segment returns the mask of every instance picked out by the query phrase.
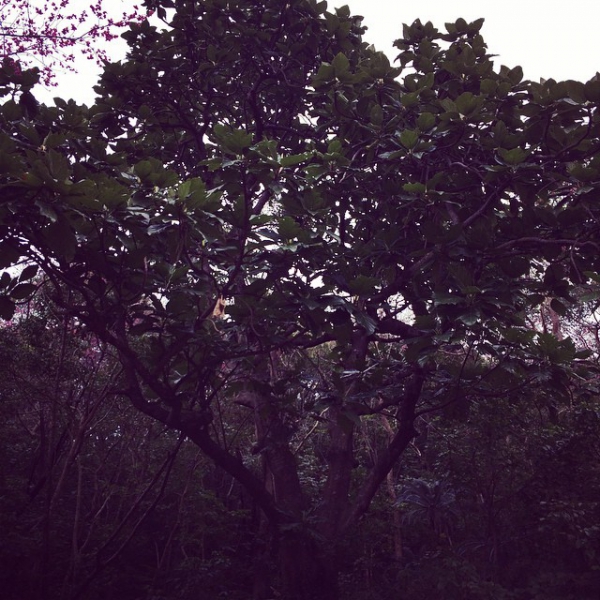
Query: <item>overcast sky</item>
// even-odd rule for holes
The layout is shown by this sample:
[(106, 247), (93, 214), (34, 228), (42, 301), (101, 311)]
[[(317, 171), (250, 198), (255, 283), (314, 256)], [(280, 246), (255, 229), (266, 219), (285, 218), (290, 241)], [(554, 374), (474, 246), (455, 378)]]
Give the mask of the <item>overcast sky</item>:
[[(510, 67), (523, 66), (525, 78), (536, 80), (543, 78), (588, 80), (600, 70), (600, 42), (598, 34), (600, 23), (600, 1), (596, 0), (459, 0), (346, 0), (353, 13), (365, 16), (363, 24), (368, 25), (367, 40), (393, 57), (392, 42), (402, 35), (402, 23), (411, 23), (418, 18), (423, 22), (430, 21), (439, 29), (443, 30), (445, 22), (455, 22), (460, 17), (470, 21), (483, 17), (485, 22), (481, 33), (486, 41), (490, 53), (500, 56), (495, 60)], [(345, 2), (335, 2), (335, 6)]]
[[(470, 21), (483, 17), (485, 21), (482, 31), (490, 53), (499, 55), (496, 61), (509, 67), (522, 66), (526, 78), (536, 80), (542, 78), (589, 80), (600, 68), (600, 42), (598, 36), (600, 21), (600, 0), (570, 0), (559, 2), (551, 0), (434, 0), (339, 0), (329, 2), (330, 7), (348, 4), (353, 14), (364, 15), (364, 24), (369, 28), (365, 39), (392, 58), (395, 56), (392, 44), (402, 34), (402, 23), (411, 23), (419, 17), (423, 22), (430, 20), (442, 31), (446, 22), (453, 22), (460, 17)], [(79, 101), (90, 103), (94, 97), (92, 88), (99, 72), (92, 63), (86, 62), (77, 75), (67, 74), (59, 78), (60, 86), (44, 94), (40, 89), (36, 96), (47, 103), (53, 96), (72, 97)], [(112, 42), (109, 50), (115, 60), (123, 57), (125, 45)], [(79, 3), (89, 5), (90, 0), (73, 0), (72, 4)]]

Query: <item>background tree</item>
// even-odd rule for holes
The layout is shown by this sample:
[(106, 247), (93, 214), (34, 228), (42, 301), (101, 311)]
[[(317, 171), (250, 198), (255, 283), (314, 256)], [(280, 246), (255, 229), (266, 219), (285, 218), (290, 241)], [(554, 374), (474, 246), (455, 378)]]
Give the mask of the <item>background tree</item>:
[(240, 566), (251, 551), (252, 516), (230, 478), (207, 463), (195, 446), (140, 413), (113, 388), (121, 370), (111, 350), (93, 336), (83, 333), (76, 321), (57, 314), (41, 295), (9, 325), (0, 329), (0, 411), (2, 416), (0, 481), (3, 537), (0, 554), (4, 567), (0, 580), (5, 598), (91, 598), (111, 596), (135, 599), (145, 589), (212, 599), (226, 590), (230, 597), (249, 586), (250, 572)]
[[(393, 467), (412, 445), (423, 417), (443, 410), (462, 414), (474, 400), (497, 398), (544, 383), (551, 389), (565, 389), (573, 368), (586, 358), (570, 339), (532, 331), (525, 317), (550, 297), (556, 310), (567, 310), (575, 289), (597, 276), (598, 107), (600, 82), (524, 83), (520, 68), (495, 70), (479, 31), (483, 21), (450, 23), (443, 35), (429, 23), (406, 26), (397, 45), (400, 68), (361, 41), (361, 20), (344, 8), (328, 13), (324, 2), (297, 0), (287, 2), (177, 1), (170, 27), (160, 32), (146, 22), (126, 34), (131, 49), (126, 62), (107, 66), (96, 90), (100, 98), (91, 109), (60, 101), (32, 116), (10, 99), (2, 108), (2, 224), (4, 264), (37, 263), (55, 289), (51, 297), (57, 308), (115, 351), (123, 375), (118, 388), (136, 409), (186, 437), (241, 485), (262, 516), (257, 530), (265, 551), (256, 553), (254, 597), (270, 597), (273, 587), (288, 598), (336, 598), (345, 548)], [(32, 271), (2, 275), (2, 315), (11, 318), (15, 304), (35, 290)], [(360, 437), (370, 419), (384, 417), (390, 427), (368, 441)], [(4, 71), (7, 92), (33, 83)]]

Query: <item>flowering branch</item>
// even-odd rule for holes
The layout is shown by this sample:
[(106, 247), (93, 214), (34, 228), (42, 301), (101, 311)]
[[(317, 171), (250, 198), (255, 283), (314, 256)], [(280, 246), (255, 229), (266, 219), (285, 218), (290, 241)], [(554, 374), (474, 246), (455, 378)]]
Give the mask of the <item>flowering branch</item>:
[[(0, 0), (0, 59), (18, 59), (22, 68), (39, 67), (41, 80), (44, 85), (51, 86), (56, 85), (55, 78), (59, 70), (75, 71), (73, 64), (78, 53), (100, 65), (108, 60), (107, 47), (100, 45), (118, 38), (120, 31), (133, 22), (139, 22), (150, 16), (137, 5), (132, 5), (130, 12), (121, 12), (117, 16), (114, 9), (114, 0), (94, 0), (85, 10), (77, 10), (73, 5), (73, 0)], [(112, 5), (111, 12), (106, 9), (106, 5)]]

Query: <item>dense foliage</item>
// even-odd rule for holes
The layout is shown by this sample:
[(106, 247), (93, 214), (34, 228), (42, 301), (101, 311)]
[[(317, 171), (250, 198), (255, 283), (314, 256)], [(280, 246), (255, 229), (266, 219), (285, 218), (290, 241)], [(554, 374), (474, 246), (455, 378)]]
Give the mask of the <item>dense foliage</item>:
[[(106, 65), (92, 108), (57, 99), (54, 107), (18, 102), (36, 83), (35, 72), (0, 71), (4, 102), (0, 118), (1, 317), (14, 322), (2, 330), (2, 347), (15, 347), (25, 357), (7, 369), (2, 437), (23, 440), (7, 452), (7, 523), (28, 572), (39, 574), (38, 597), (93, 597), (102, 588), (119, 597), (151, 597), (328, 598), (592, 598), (597, 576), (599, 446), (594, 305), (599, 260), (600, 82), (523, 82), (520, 67), (495, 69), (480, 32), (483, 21), (448, 23), (445, 34), (417, 20), (397, 39), (398, 67), (363, 42), (361, 18), (314, 0), (274, 0), (147, 2), (171, 23), (164, 31), (143, 23), (124, 34), (130, 46), (127, 62)], [(23, 403), (19, 377), (38, 389)], [(37, 291), (44, 301), (21, 309)], [(17, 570), (8, 585), (23, 585)]]

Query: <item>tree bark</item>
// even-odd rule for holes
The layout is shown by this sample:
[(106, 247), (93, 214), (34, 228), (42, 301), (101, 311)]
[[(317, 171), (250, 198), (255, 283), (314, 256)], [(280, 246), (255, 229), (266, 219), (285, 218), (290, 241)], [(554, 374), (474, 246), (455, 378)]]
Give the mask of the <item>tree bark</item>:
[(398, 427), (394, 436), (385, 449), (379, 454), (378, 459), (357, 495), (356, 499), (341, 524), (341, 533), (356, 523), (366, 513), (375, 494), (396, 462), (417, 433), (414, 427), (416, 405), (420, 397), (425, 380), (425, 374), (422, 369), (417, 369), (407, 384), (404, 395), (400, 402), (398, 410)]
[(282, 585), (281, 597), (291, 600), (335, 600), (339, 599), (338, 571), (335, 559), (334, 553), (324, 548), (324, 544), (315, 540), (309, 533), (302, 531), (287, 531), (282, 533), (279, 543), (279, 554), (281, 567)]

